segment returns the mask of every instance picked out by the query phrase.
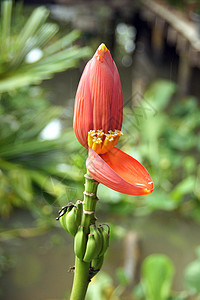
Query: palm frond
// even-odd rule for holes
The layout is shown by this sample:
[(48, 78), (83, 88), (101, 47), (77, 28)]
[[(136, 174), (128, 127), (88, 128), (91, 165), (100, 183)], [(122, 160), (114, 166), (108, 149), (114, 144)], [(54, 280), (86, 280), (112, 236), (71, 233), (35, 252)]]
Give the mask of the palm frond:
[(2, 20), (0, 26), (0, 92), (10, 91), (25, 86), (32, 84), (37, 84), (46, 79), (51, 78), (53, 74), (77, 66), (79, 59), (90, 55), (90, 48), (86, 47), (80, 48), (71, 44), (80, 36), (80, 31), (75, 30), (63, 37), (57, 39), (56, 35), (59, 30), (58, 24), (48, 23), (46, 21), (50, 11), (43, 6), (39, 7), (34, 10), (18, 34), (13, 35), (10, 29), (12, 8), (12, 1), (3, 1), (2, 4), (1, 14)]

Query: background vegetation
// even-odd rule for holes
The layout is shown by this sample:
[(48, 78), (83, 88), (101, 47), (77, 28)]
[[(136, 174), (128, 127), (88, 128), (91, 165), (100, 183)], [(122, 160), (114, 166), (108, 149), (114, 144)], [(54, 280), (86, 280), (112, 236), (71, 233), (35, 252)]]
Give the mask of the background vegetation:
[[(17, 237), (33, 237), (54, 230), (58, 225), (55, 221), (57, 210), (66, 203), (82, 197), (85, 162), (87, 151), (80, 146), (75, 137), (72, 128), (66, 128), (67, 118), (66, 108), (50, 103), (48, 92), (40, 84), (42, 80), (51, 78), (55, 73), (77, 67), (81, 58), (89, 58), (95, 50), (88, 47), (81, 47), (80, 31), (74, 30), (64, 36), (60, 33), (58, 24), (48, 22), (49, 11), (44, 7), (35, 8), (28, 18), (24, 16), (22, 4), (13, 5), (11, 1), (3, 1), (1, 8), (0, 39), (0, 205), (1, 225), (0, 240), (4, 242)], [(200, 190), (199, 186), (200, 166), (200, 142), (198, 135), (200, 124), (198, 99), (192, 96), (179, 99), (176, 93), (177, 87), (174, 82), (160, 79), (148, 86), (141, 101), (136, 101), (133, 94), (124, 109), (123, 136), (120, 141), (120, 147), (143, 163), (150, 172), (155, 184), (155, 191), (148, 197), (132, 197), (120, 194), (101, 186), (99, 192), (101, 203), (98, 213), (109, 215), (111, 219), (119, 217), (126, 221), (127, 217), (145, 216), (157, 211), (168, 211), (187, 220), (200, 222)], [(175, 267), (171, 259), (163, 254), (155, 254), (148, 257), (142, 263), (139, 283), (133, 289), (124, 270), (117, 270), (113, 277), (104, 272), (91, 285), (87, 300), (98, 298), (102, 300), (133, 299), (163, 300), (168, 299), (179, 300), (200, 298), (199, 279), (200, 260), (198, 247), (197, 258), (186, 267), (184, 272), (185, 292), (174, 292), (172, 284), (175, 272)], [(28, 213), (34, 220), (33, 225), (24, 232), (23, 225), (13, 227), (7, 224), (18, 210)], [(0, 266), (2, 276), (13, 265), (6, 251), (8, 245), (2, 244)], [(112, 223), (113, 240), (122, 239), (127, 233), (128, 222), (124, 225)], [(54, 244), (59, 243), (56, 237)]]

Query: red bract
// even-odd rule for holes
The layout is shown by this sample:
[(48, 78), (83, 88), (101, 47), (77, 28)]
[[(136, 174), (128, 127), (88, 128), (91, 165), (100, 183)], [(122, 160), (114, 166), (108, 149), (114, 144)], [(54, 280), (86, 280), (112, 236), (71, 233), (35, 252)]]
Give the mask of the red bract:
[(151, 193), (154, 187), (151, 177), (145, 168), (136, 160), (122, 151), (115, 147), (121, 135), (122, 117), (123, 112), (122, 109), (123, 104), (121, 84), (118, 72), (115, 64), (108, 50), (104, 44), (101, 44), (93, 57), (87, 64), (80, 80), (75, 100), (74, 123), (74, 130), (77, 138), (81, 144), (89, 150), (89, 155), (86, 164), (88, 171), (94, 179), (112, 189), (126, 194), (137, 195), (143, 195)]
[(117, 148), (113, 148), (112, 150), (102, 155), (98, 155), (96, 152), (89, 148), (89, 154), (86, 165), (89, 172), (94, 179), (112, 189), (122, 193), (133, 195), (143, 195), (148, 194), (152, 192), (154, 187), (152, 180), (149, 174), (145, 168), (136, 160), (122, 151)]
[(101, 129), (106, 133), (110, 130), (114, 131), (116, 129), (121, 131), (123, 111), (123, 99), (120, 79), (118, 71), (109, 51), (104, 44), (101, 44), (91, 60), (87, 63), (80, 80), (75, 99), (74, 120), (73, 125), (74, 131), (78, 140), (84, 147), (88, 148), (88, 132), (91, 130), (95, 130)]

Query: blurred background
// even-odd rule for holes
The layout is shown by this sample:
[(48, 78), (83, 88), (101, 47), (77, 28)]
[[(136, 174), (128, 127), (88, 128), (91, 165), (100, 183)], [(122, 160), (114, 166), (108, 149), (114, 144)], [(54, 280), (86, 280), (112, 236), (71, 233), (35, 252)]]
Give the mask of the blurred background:
[(121, 194), (99, 185), (97, 213), (99, 223), (108, 223), (111, 227), (111, 240), (102, 271), (90, 285), (87, 300), (132, 300), (180, 300), (199, 299), (200, 295), (200, 154), (200, 110), (199, 106), (200, 86), (200, 5), (198, 0), (160, 0), (120, 1), (116, 0), (102, 1), (61, 0), (43, 1), (1, 1), (0, 28), (0, 283), (0, 299), (11, 300), (60, 300), (69, 298), (73, 275), (69, 270), (74, 265), (73, 240), (64, 231), (55, 219), (61, 206), (82, 198), (87, 151), (77, 141), (72, 128), (74, 97), (83, 68), (103, 41), (108, 47), (118, 67), (122, 84), (124, 99), (124, 120), (119, 147), (143, 163), (150, 173), (155, 185), (155, 190), (151, 195), (138, 197)]

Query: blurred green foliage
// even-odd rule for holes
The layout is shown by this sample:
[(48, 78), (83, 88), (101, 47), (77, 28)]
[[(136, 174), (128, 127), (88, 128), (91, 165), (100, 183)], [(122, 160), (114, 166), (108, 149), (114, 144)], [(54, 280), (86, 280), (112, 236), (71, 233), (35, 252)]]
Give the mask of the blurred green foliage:
[[(71, 44), (80, 36), (80, 32), (75, 30), (63, 37), (58, 36), (58, 25), (46, 22), (49, 12), (46, 8), (40, 7), (34, 10), (29, 18), (22, 17), (22, 6), (13, 7), (12, 1), (2, 1), (1, 5), (0, 39), (0, 216), (8, 216), (14, 207), (27, 208), (37, 217), (46, 215), (48, 220), (52, 218), (52, 205), (59, 207), (80, 197), (83, 187), (83, 175), (85, 171), (85, 162), (87, 151), (80, 146), (76, 139), (72, 129), (65, 129), (65, 109), (51, 104), (48, 100), (48, 96), (41, 87), (29, 85), (40, 83), (44, 79), (50, 78), (55, 73), (77, 66), (80, 58), (90, 55), (90, 51), (88, 47), (80, 48)], [(156, 210), (176, 210), (182, 214), (200, 221), (200, 191), (199, 187), (200, 169), (199, 157), (200, 147), (200, 140), (198, 135), (200, 124), (198, 102), (196, 98), (190, 97), (179, 99), (175, 96), (176, 85), (169, 81), (158, 80), (147, 88), (142, 101), (140, 96), (130, 100), (124, 110), (123, 136), (118, 146), (142, 162), (148, 169), (155, 184), (155, 189), (152, 195), (140, 198), (120, 194), (101, 185), (99, 189), (99, 197), (104, 203), (101, 208), (110, 212), (116, 212), (122, 214), (146, 214)], [(171, 290), (171, 284), (174, 266), (168, 257), (157, 255), (149, 257), (144, 261), (142, 269), (141, 282), (127, 299), (150, 300), (170, 300), (198, 299), (193, 297), (200, 296), (200, 287), (199, 276), (200, 262), (199, 257), (185, 269), (185, 281), (188, 292), (174, 295)], [(97, 280), (93, 280), (88, 293), (88, 300), (96, 298), (108, 300), (124, 299), (122, 295), (129, 283), (122, 271), (118, 270), (116, 287), (111, 278), (105, 273), (98, 274)], [(50, 139), (44, 138), (44, 130), (55, 121), (59, 122), (60, 130), (57, 138)], [(34, 236), (38, 234), (29, 229), (26, 234), (17, 229), (5, 234), (1, 233), (2, 238), (27, 235)], [(10, 263), (6, 256), (2, 255), (0, 261), (1, 271), (5, 271)], [(117, 230), (119, 236), (123, 234), (123, 228), (119, 226)], [(12, 14), (13, 8), (15, 13), (13, 19)]]
[(200, 245), (197, 249), (197, 259), (189, 264), (186, 269), (185, 272), (185, 283), (187, 287), (191, 292), (192, 294), (200, 296)]
[[(22, 89), (13, 95), (3, 94), (0, 105), (0, 165), (1, 169), (0, 178), (1, 189), (0, 198), (0, 213), (7, 216), (13, 206), (26, 207), (32, 210), (39, 199), (46, 199), (51, 205), (59, 198), (58, 206), (68, 202), (71, 196), (70, 192), (75, 186), (74, 182), (78, 185), (82, 180), (79, 168), (75, 165), (71, 165), (75, 150), (79, 151), (80, 147), (74, 136), (72, 130), (68, 131), (61, 130), (58, 138), (49, 140), (42, 139), (42, 131), (54, 120), (60, 118), (61, 125), (63, 112), (62, 108), (57, 106), (51, 106), (49, 102), (45, 99), (44, 91), (38, 87), (31, 87)], [(37, 101), (34, 100), (37, 96)]]
[(171, 289), (171, 285), (174, 273), (174, 267), (172, 263), (169, 259), (169, 258), (163, 255), (157, 255), (159, 254), (155, 255), (152, 255), (148, 257), (143, 261), (142, 268), (142, 273), (143, 283), (145, 294), (147, 299), (152, 300), (158, 300), (156, 299), (164, 300), (168, 299)]
[[(45, 199), (51, 204), (58, 202), (58, 206), (70, 200), (81, 194), (81, 175), (84, 171), (85, 165), (86, 152), (77, 142), (72, 130), (63, 130), (64, 118), (64, 110), (60, 107), (50, 105), (44, 92), (41, 88), (29, 86), (49, 77), (55, 73), (77, 65), (79, 58), (90, 54), (88, 48), (79, 48), (70, 45), (79, 37), (80, 32), (74, 31), (63, 37), (57, 37), (58, 25), (46, 22), (49, 12), (45, 7), (36, 8), (29, 18), (19, 18), (22, 14), (22, 7), (17, 5), (13, 9), (12, 1), (4, 1), (1, 7), (0, 40), (5, 42), (0, 42), (0, 116), (0, 161), (1, 173), (0, 214), (8, 215), (13, 206), (27, 207), (31, 210), (35, 209), (36, 199)], [(132, 211), (137, 214), (146, 214), (156, 210), (177, 210), (181, 213), (199, 220), (200, 212), (200, 190), (198, 186), (198, 179), (200, 175), (199, 155), (200, 147), (200, 141), (197, 134), (200, 126), (197, 98), (191, 97), (179, 99), (175, 96), (176, 86), (173, 82), (159, 80), (149, 86), (142, 99), (140, 95), (134, 95), (128, 102), (124, 109), (123, 137), (119, 140), (119, 147), (142, 162), (149, 170), (155, 184), (155, 191), (147, 197), (133, 197), (120, 194), (103, 186), (99, 190), (99, 196), (111, 211), (126, 213)], [(43, 130), (54, 121), (60, 122), (61, 126), (59, 137), (49, 140), (43, 140), (42, 135)], [(39, 50), (41, 56), (34, 60), (34, 50)], [(12, 18), (12, 9), (15, 13)], [(33, 61), (28, 60), (32, 57)]]
[(101, 300), (118, 300), (120, 299), (116, 294), (114, 290), (112, 278), (107, 274), (103, 272), (102, 272), (97, 276), (99, 277), (94, 277), (94, 278), (89, 286), (88, 292), (87, 293), (86, 300), (94, 300), (92, 299)]
[(139, 300), (161, 299), (176, 300), (192, 300), (199, 299), (200, 294), (199, 285), (199, 246), (197, 252), (198, 259), (186, 266), (185, 271), (185, 291), (177, 292), (173, 292), (171, 286), (174, 273), (174, 266), (171, 260), (167, 256), (159, 254), (154, 254), (149, 256), (143, 261), (142, 265), (142, 269), (141, 280), (137, 287), (133, 291), (134, 299)]
[[(153, 254), (146, 257), (141, 266), (141, 274), (140, 281), (135, 287), (131, 286), (129, 281), (125, 280), (126, 274), (123, 275), (123, 269), (120, 269), (120, 276), (118, 276), (119, 272), (118, 268), (112, 279), (107, 273), (103, 272), (97, 275), (91, 283), (88, 290), (87, 300), (93, 299), (94, 297), (98, 299), (111, 300), (159, 300), (198, 300), (200, 295), (199, 285), (200, 287), (199, 276), (199, 246), (197, 249), (197, 253), (198, 259), (186, 266), (184, 274), (185, 276), (185, 290), (177, 292), (173, 291), (172, 286), (175, 269), (172, 261), (168, 256), (161, 254)], [(114, 276), (116, 280), (113, 280)]]
[[(63, 108), (50, 104), (44, 91), (41, 87), (34, 87), (29, 85), (39, 83), (44, 79), (50, 78), (56, 73), (77, 66), (80, 59), (89, 55), (91, 50), (87, 47), (82, 48), (71, 45), (80, 36), (80, 32), (76, 30), (62, 37), (58, 36), (59, 25), (46, 22), (49, 12), (45, 7), (39, 7), (33, 10), (29, 18), (24, 17), (22, 3), (14, 5), (12, 1), (1, 1), (0, 46), (0, 215), (7, 216), (14, 206), (28, 208), (34, 213), (42, 213), (44, 205), (43, 198), (51, 204), (55, 204), (59, 207), (70, 200), (77, 191), (78, 186), (82, 179), (80, 171), (78, 167), (79, 159), (75, 163), (71, 163), (81, 148), (74, 137), (72, 130), (68, 131), (65, 128), (65, 118)], [(52, 139), (43, 137), (43, 131), (54, 122), (59, 122), (60, 128), (57, 137)], [(52, 209), (46, 209), (45, 213), (51, 215)], [(85, 156), (84, 150), (79, 156)]]

